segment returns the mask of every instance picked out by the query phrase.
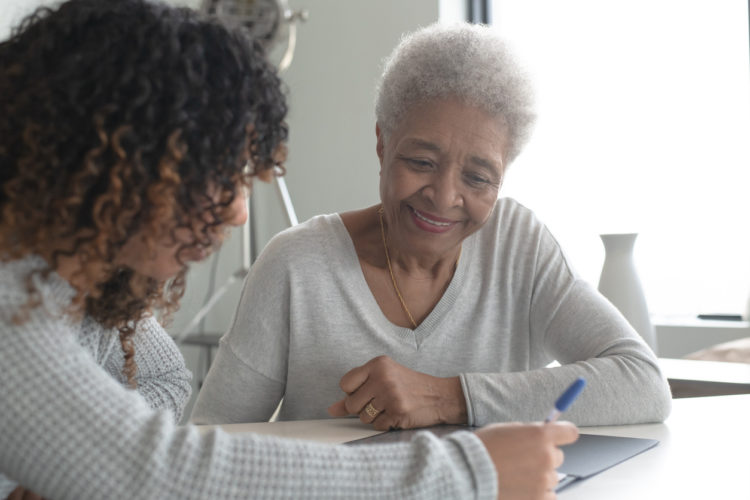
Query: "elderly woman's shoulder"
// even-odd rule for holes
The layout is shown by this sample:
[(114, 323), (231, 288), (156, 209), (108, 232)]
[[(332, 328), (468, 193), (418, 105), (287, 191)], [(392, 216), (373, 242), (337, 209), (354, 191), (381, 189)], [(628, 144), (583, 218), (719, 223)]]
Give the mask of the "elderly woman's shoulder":
[(339, 239), (346, 230), (342, 225), (341, 220), (337, 214), (317, 215), (306, 221), (285, 229), (273, 236), (264, 249), (264, 253), (270, 252), (279, 254), (300, 253), (308, 254), (318, 249), (324, 249)]
[(507, 226), (509, 222), (522, 223), (534, 225), (541, 225), (541, 223), (536, 215), (532, 210), (513, 198), (507, 197), (502, 197), (497, 200), (493, 216), (498, 223)]

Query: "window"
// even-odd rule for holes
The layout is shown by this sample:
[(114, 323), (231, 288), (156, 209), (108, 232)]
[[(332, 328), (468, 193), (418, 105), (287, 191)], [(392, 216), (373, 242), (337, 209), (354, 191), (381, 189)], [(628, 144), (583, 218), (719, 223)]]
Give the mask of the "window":
[(535, 211), (552, 230), (583, 277), (596, 285), (605, 253), (597, 234), (612, 232), (637, 232), (635, 261), (652, 313), (686, 315), (709, 312), (744, 313), (750, 287), (750, 64), (747, 5), (744, 1), (686, 0), (495, 0), (492, 4), (493, 25), (509, 39), (535, 81), (539, 118), (535, 133), (525, 151), (510, 167), (502, 194), (516, 198)]

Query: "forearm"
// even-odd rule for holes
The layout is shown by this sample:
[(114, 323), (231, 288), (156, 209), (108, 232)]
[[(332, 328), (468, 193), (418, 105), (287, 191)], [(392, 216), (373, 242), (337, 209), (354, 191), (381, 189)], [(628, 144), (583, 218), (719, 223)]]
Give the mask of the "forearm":
[[(134, 339), (137, 371), (136, 376), (137, 389), (152, 409), (168, 409), (174, 414), (175, 421), (179, 421), (192, 391), (191, 381), (192, 375), (185, 365), (184, 359), (173, 340), (154, 318), (148, 318), (140, 323)], [(119, 366), (119, 358), (114, 363)]]
[(639, 355), (622, 353), (614, 355), (606, 355), (557, 367), (510, 373), (468, 373), (460, 376), (466, 397), (469, 425), (480, 425), (500, 421), (531, 421), (543, 419), (556, 399), (576, 377), (581, 376), (587, 380), (586, 388), (576, 402), (565, 414), (565, 419), (580, 425), (616, 425), (663, 421), (669, 413), (671, 406), (671, 397), (667, 383), (656, 366)]
[(3, 424), (0, 428), (0, 472), (44, 497), (67, 499), (90, 498), (142, 498), (227, 499), (252, 497), (319, 498), (344, 497), (387, 498), (493, 498), (496, 493), (494, 469), (479, 439), (468, 432), (442, 441), (430, 435), (420, 436), (415, 442), (385, 446), (339, 447), (253, 435), (236, 436), (215, 430), (201, 434), (195, 426), (176, 427), (170, 415), (150, 409), (142, 397), (113, 380), (64, 332), (51, 332), (41, 338), (39, 332), (23, 331), (4, 337), (6, 356), (0, 356), (0, 369), (9, 376), (8, 391), (0, 391), (0, 405), (3, 409)]

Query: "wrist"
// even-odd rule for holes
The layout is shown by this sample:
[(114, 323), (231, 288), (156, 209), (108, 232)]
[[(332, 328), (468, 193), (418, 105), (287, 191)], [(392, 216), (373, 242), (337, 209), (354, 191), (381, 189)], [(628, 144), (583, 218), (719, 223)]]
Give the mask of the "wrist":
[(459, 376), (441, 378), (443, 389), (443, 399), (439, 409), (439, 415), (441, 423), (462, 425), (467, 423), (468, 418), (465, 398)]

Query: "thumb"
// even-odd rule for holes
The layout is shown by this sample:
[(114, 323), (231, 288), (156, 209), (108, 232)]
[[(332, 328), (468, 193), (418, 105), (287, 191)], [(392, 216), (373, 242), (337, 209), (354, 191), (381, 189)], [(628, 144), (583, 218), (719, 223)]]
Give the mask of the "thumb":
[(348, 416), (349, 412), (346, 408), (344, 399), (343, 399), (331, 405), (328, 409), (328, 413), (332, 416), (339, 417)]

